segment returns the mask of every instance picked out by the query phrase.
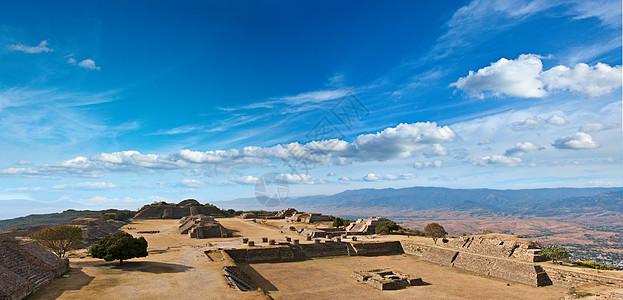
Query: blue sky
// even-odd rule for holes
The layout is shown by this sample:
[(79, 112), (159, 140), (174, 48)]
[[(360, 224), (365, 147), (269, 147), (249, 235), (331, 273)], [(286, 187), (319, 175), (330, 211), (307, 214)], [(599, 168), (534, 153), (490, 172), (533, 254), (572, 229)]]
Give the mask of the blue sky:
[(494, 1), (460, 1), (424, 4), (414, 1), (373, 2), (283, 1), (248, 2), (216, 1), (110, 1), (98, 3), (66, 2), (60, 5), (42, 1), (14, 1), (0, 4), (0, 155), (0, 218), (72, 208), (136, 208), (156, 200), (177, 201), (190, 197), (206, 202), (254, 196), (254, 185), (263, 174), (274, 173), (289, 184), (289, 196), (336, 193), (347, 189), (419, 186), (511, 188), (623, 186), (621, 111), (621, 1)]

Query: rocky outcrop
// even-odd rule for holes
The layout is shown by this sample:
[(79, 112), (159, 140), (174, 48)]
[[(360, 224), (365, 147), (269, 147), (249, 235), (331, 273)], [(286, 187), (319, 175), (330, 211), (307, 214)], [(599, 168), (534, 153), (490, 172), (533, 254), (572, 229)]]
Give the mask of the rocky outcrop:
[(35, 241), (31, 241), (23, 243), (15, 239), (11, 235), (0, 234), (0, 299), (21, 299), (38, 289), (69, 269), (69, 264), (68, 260), (60, 258), (42, 247)]

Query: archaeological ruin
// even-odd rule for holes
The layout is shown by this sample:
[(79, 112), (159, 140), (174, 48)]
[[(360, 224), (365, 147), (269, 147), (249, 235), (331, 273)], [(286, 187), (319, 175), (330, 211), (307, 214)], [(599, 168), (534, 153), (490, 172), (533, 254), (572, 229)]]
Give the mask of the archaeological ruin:
[(62, 259), (51, 252), (45, 249), (35, 241), (22, 242), (7, 234), (0, 234), (0, 299), (15, 300), (22, 299), (40, 288), (69, 269), (69, 263), (67, 259)]
[(410, 286), (425, 285), (421, 278), (405, 274), (387, 268), (385, 269), (377, 269), (365, 271), (356, 271), (350, 276), (360, 282), (365, 283), (380, 290), (394, 290), (404, 288)]
[(180, 223), (181, 223), (178, 227), (178, 231), (182, 234), (186, 234), (192, 238), (197, 238), (201, 239), (206, 238), (214, 238), (218, 237), (222, 238), (226, 238), (231, 236), (231, 232), (224, 227), (211, 216), (199, 215), (192, 215), (194, 216), (186, 217), (180, 219)]
[(189, 199), (176, 204), (167, 203), (161, 202), (143, 206), (134, 217), (136, 219), (179, 219), (188, 216), (202, 214), (207, 216), (224, 217), (225, 215), (222, 211), (215, 206), (208, 204), (202, 205), (197, 200)]
[(382, 217), (371, 217), (366, 219), (359, 219), (356, 221), (349, 224), (345, 229), (348, 234), (374, 234), (375, 232), (376, 226), (383, 223), (390, 222), (390, 220)]

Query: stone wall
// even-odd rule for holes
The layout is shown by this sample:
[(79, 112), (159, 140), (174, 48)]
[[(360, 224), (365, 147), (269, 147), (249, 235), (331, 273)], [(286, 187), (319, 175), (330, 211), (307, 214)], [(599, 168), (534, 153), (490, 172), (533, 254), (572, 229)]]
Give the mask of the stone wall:
[(405, 240), (401, 240), (403, 241), (400, 241), (402, 247), (405, 253), (418, 256), (422, 256), (431, 246), (426, 245), (411, 241)]
[(338, 256), (345, 256), (349, 255), (349, 246), (347, 243), (335, 242), (327, 242), (326, 243), (300, 244), (299, 246), (302, 252), (306, 257), (311, 258), (321, 257)]
[(583, 284), (598, 284), (619, 287), (623, 287), (623, 279), (599, 274), (591, 274), (586, 272), (563, 269), (547, 266), (541, 266), (547, 274), (554, 285), (566, 287), (571, 287)]
[(405, 253), (399, 241), (380, 241), (378, 242), (352, 242), (350, 243), (354, 249), (357, 255), (381, 255), (396, 254), (400, 254)]
[(23, 243), (13, 239), (2, 238), (0, 241), (0, 299), (20, 299), (35, 291), (69, 269), (69, 265), (68, 260), (62, 259), (43, 248), (38, 243), (34, 241)]
[(542, 261), (541, 252), (541, 246), (537, 243), (527, 239), (505, 234), (486, 234), (484, 235), (464, 236), (450, 241), (447, 246), (454, 247), (464, 251), (490, 256), (506, 258), (514, 258), (525, 261), (532, 262)]

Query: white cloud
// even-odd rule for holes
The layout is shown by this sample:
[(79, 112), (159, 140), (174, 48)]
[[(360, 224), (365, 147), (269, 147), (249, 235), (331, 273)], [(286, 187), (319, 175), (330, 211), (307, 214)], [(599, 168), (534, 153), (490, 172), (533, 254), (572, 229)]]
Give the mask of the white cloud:
[(112, 183), (102, 182), (81, 182), (83, 183), (69, 184), (55, 185), (51, 188), (56, 189), (109, 189), (114, 188), (119, 186), (117, 185)]
[(597, 132), (615, 128), (619, 127), (619, 125), (615, 124), (592, 123), (591, 123), (584, 124), (586, 125), (581, 126), (579, 130), (582, 132)]
[(329, 177), (336, 176), (336, 174), (332, 171), (330, 172), (325, 176)]
[(490, 91), (497, 96), (533, 97), (538, 98), (546, 96), (547, 92), (543, 89), (544, 85), (539, 79), (542, 68), (541, 56), (530, 54), (523, 54), (514, 60), (510, 60), (503, 58), (493, 63), (489, 66), (481, 69), (476, 72), (470, 71), (468, 76), (460, 78), (449, 86), (454, 86), (466, 92), (471, 96), (480, 98), (484, 98), (484, 91)]
[(546, 124), (547, 123), (554, 125), (561, 126), (567, 124), (567, 120), (563, 117), (556, 114), (553, 114), (551, 117), (546, 120)]
[(598, 63), (592, 67), (584, 63), (578, 63), (572, 68), (561, 65), (552, 68), (546, 71), (541, 74), (541, 81), (545, 84), (548, 91), (570, 91), (582, 95), (594, 97), (608, 94), (621, 86), (622, 76), (622, 70), (621, 66), (616, 66), (612, 67), (602, 63)]
[(320, 184), (325, 183), (325, 181), (321, 179), (314, 178), (309, 175), (305, 174), (279, 174), (276, 178), (276, 179), (282, 180), (288, 183), (293, 184)]
[(37, 53), (47, 52), (51, 52), (54, 50), (52, 49), (47, 47), (47, 41), (43, 40), (45, 41), (40, 42), (37, 46), (28, 46), (20, 44), (18, 44), (10, 45), (9, 47), (14, 50), (32, 54)]
[(416, 162), (414, 164), (414, 168), (418, 169), (429, 168), (438, 168), (442, 166), (442, 162), (440, 160), (436, 160), (434, 161)]
[[(402, 180), (414, 178), (416, 176), (413, 174), (409, 173), (397, 175), (389, 174), (382, 175), (373, 173), (369, 173), (361, 178), (361, 180), (369, 182), (382, 181), (389, 181)], [(344, 180), (342, 181), (346, 181), (348, 180)], [(351, 180), (353, 179), (348, 179)]]
[(79, 156), (68, 160), (29, 168), (12, 168), (0, 170), (0, 175), (43, 176), (100, 176), (102, 172), (135, 172), (147, 170), (166, 170), (195, 169), (201, 167), (217, 167), (222, 169), (245, 168), (256, 165), (265, 165), (277, 160), (313, 164), (323, 163), (346, 164), (355, 161), (384, 161), (392, 159), (405, 158), (426, 151), (443, 155), (447, 150), (438, 143), (452, 142), (457, 135), (447, 126), (439, 126), (434, 122), (407, 124), (403, 123), (374, 134), (361, 134), (351, 143), (337, 139), (310, 142), (306, 144), (293, 143), (276, 145), (272, 147), (258, 147), (250, 146), (239, 149), (207, 151), (203, 152), (184, 149), (170, 154), (142, 154), (134, 150), (99, 154), (88, 157)]
[(528, 118), (523, 121), (519, 121), (511, 123), (511, 127), (514, 131), (529, 130), (539, 130), (547, 128), (549, 124), (550, 125), (562, 126), (568, 123), (565, 117), (557, 114), (552, 114), (550, 117), (546, 118), (539, 116)]
[(553, 146), (558, 149), (572, 149), (576, 150), (581, 149), (593, 149), (599, 147), (599, 143), (595, 142), (592, 138), (592, 136), (586, 133), (582, 132), (578, 132), (570, 136), (564, 136), (558, 139), (556, 139), (552, 145)]
[(79, 66), (86, 69), (95, 70), (99, 70), (102, 68), (98, 66), (97, 66), (95, 62), (91, 59), (86, 59), (79, 62), (78, 65)]
[(241, 176), (243, 177), (239, 177), (233, 180), (231, 180), (235, 183), (249, 185), (253, 185), (257, 183), (259, 179), (259, 178), (252, 176)]
[(441, 156), (447, 156), (449, 153), (448, 149), (445, 147), (439, 144), (433, 144), (430, 150), (425, 152), (424, 155), (428, 157)]
[(32, 165), (33, 163), (29, 161), (25, 160), (20, 160), (15, 163), (17, 165)]
[(528, 152), (533, 151), (539, 151), (544, 149), (544, 148), (534, 144), (530, 142), (525, 142), (523, 143), (516, 143), (514, 147), (511, 148), (506, 150), (504, 154), (505, 156), (514, 157), (518, 157), (522, 156)]
[(489, 155), (473, 159), (472, 160), (472, 164), (480, 166), (516, 166), (523, 161), (518, 157), (511, 157), (500, 155)]
[(593, 97), (607, 94), (620, 87), (622, 78), (621, 66), (612, 67), (603, 63), (599, 63), (592, 67), (583, 63), (576, 64), (573, 68), (560, 65), (543, 72), (542, 56), (531, 54), (522, 54), (517, 59), (511, 60), (503, 58), (476, 72), (470, 71), (466, 77), (462, 77), (450, 85), (462, 90), (472, 97), (484, 98), (485, 92), (489, 92), (498, 97), (507, 96), (530, 98), (542, 98), (553, 92), (566, 91)]
[(178, 186), (193, 188), (197, 188), (205, 186), (205, 183), (201, 181), (194, 179), (184, 179), (178, 183)]

